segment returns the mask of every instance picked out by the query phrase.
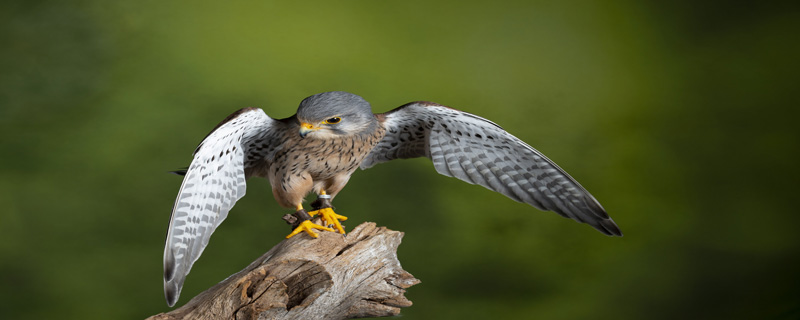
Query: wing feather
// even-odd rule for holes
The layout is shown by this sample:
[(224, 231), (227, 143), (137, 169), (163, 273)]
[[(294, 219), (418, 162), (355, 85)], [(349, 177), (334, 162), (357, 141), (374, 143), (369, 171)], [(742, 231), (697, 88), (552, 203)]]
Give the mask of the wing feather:
[(261, 109), (247, 108), (238, 111), (227, 118), (204, 139), (195, 151), (192, 162), (187, 170), (172, 211), (164, 252), (164, 290), (168, 305), (173, 306), (177, 301), (186, 276), (207, 245), (211, 235), (227, 215), (236, 202), (245, 195), (246, 187), (245, 168), (250, 165), (249, 160), (255, 157), (250, 150), (253, 143), (266, 144), (272, 143), (269, 138), (277, 122), (265, 114)]
[(430, 102), (413, 102), (378, 116), (386, 130), (386, 135), (361, 164), (363, 170), (380, 163), (395, 159), (426, 157), (431, 159), (437, 172), (444, 175), (454, 177), (472, 184), (477, 184), (505, 195), (513, 200), (526, 203), (542, 210), (553, 211), (561, 215), (592, 226), (606, 235), (622, 235), (620, 230), (595, 198), (561, 168), (541, 153), (492, 122), (481, 117)]

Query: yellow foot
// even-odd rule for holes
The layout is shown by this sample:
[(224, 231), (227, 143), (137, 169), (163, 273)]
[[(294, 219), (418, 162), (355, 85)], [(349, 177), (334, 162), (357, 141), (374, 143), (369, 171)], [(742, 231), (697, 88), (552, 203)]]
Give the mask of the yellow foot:
[(340, 215), (335, 213), (332, 208), (323, 208), (315, 211), (307, 212), (312, 216), (317, 215), (315, 214), (320, 214), (322, 220), (325, 225), (333, 224), (336, 229), (337, 229), (340, 234), (345, 234), (345, 232), (339, 221), (343, 221), (347, 220), (347, 217)]
[(286, 236), (287, 239), (292, 237), (304, 231), (314, 238), (318, 237), (317, 233), (312, 230), (317, 229), (334, 232), (333, 229), (315, 224), (308, 220), (305, 220), (296, 228), (290, 234)]

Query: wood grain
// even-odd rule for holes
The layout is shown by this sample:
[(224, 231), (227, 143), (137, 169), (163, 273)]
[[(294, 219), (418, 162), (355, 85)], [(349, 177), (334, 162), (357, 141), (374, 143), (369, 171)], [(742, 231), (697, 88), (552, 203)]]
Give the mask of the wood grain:
[(282, 241), (243, 270), (196, 296), (180, 308), (148, 318), (154, 320), (179, 319), (347, 319), (351, 318), (392, 316), (400, 313), (400, 308), (412, 306), (412, 302), (404, 296), (406, 289), (421, 282), (400, 267), (396, 252), (404, 233), (379, 227), (375, 223), (365, 222), (346, 235), (322, 231), (318, 240), (303, 234)]

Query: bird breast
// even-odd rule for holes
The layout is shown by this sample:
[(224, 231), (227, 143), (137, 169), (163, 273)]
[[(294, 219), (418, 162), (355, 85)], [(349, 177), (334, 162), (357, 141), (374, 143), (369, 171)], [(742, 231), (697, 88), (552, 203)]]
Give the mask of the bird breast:
[(370, 134), (353, 135), (330, 138), (318, 138), (309, 136), (301, 139), (298, 134), (288, 139), (281, 149), (276, 154), (270, 166), (271, 179), (274, 186), (292, 180), (292, 176), (299, 178), (309, 175), (313, 181), (321, 181), (331, 179), (338, 175), (344, 174), (351, 175), (359, 165), (385, 134), (384, 128), (379, 128)]

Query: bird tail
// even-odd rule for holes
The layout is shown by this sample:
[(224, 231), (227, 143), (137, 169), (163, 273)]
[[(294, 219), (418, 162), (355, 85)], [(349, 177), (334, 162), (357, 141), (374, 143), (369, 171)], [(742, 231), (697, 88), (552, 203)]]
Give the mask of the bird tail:
[(168, 171), (168, 173), (170, 173), (181, 176), (185, 176), (188, 170), (188, 167), (186, 167), (173, 171)]

